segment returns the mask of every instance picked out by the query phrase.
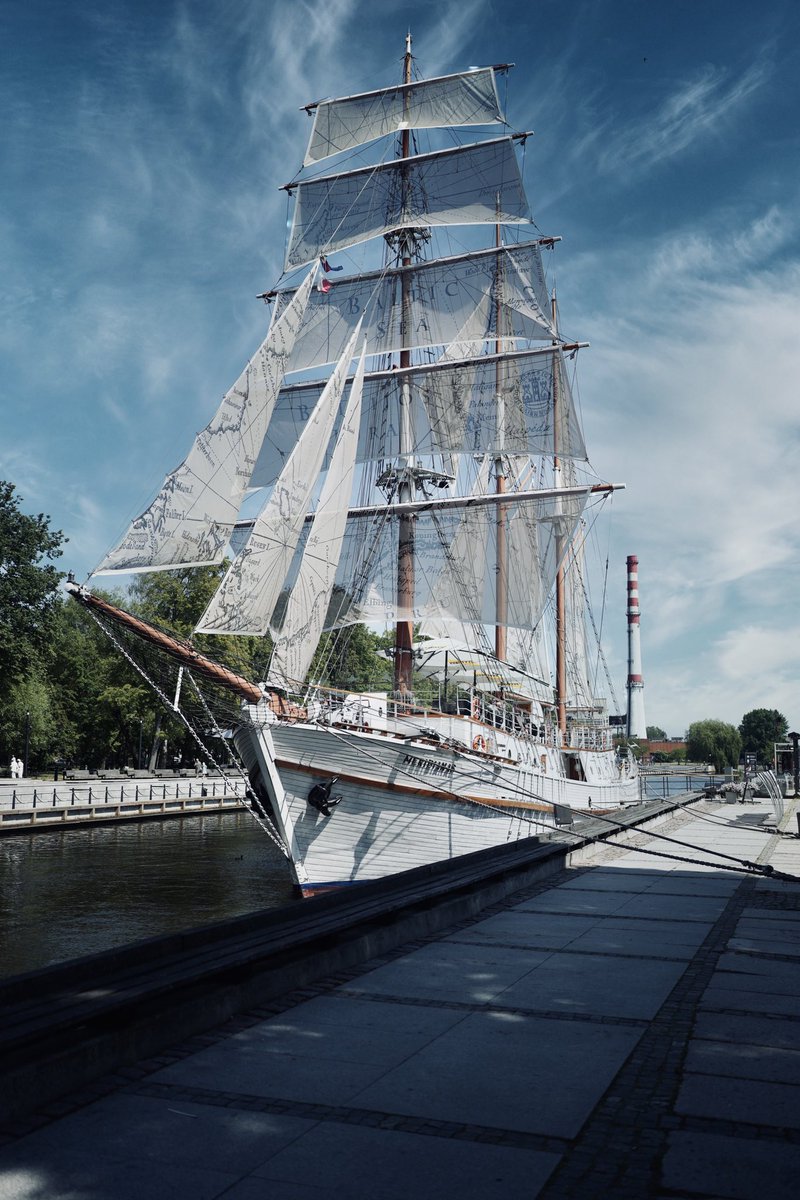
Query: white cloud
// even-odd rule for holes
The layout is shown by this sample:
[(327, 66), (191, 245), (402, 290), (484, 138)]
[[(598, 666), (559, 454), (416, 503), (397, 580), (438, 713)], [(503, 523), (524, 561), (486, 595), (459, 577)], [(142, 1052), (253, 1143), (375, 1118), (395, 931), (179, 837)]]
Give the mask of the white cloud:
[[(596, 467), (606, 477), (629, 484), (617, 507), (616, 561), (633, 551), (639, 555), (646, 710), (650, 719), (678, 733), (680, 725), (711, 715), (737, 724), (748, 707), (792, 708), (799, 656), (779, 648), (793, 637), (796, 587), (800, 581), (800, 476), (800, 418), (796, 385), (800, 374), (800, 265), (793, 253), (797, 232), (795, 216), (774, 205), (752, 219), (727, 215), (722, 234), (713, 215), (688, 238), (675, 234), (630, 244), (601, 284), (602, 309), (580, 314), (575, 324), (590, 329), (593, 347), (581, 367), (588, 441)], [(595, 258), (578, 265), (577, 289), (599, 267)], [(612, 606), (624, 606), (621, 570)], [(783, 253), (766, 257), (764, 246)]]

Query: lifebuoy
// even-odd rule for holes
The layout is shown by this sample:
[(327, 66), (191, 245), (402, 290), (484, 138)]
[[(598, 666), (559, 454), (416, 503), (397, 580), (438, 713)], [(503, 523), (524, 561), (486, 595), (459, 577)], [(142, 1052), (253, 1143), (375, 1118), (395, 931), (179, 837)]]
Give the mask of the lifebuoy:
[(485, 738), (479, 734), (474, 737), (472, 744), (473, 750), (480, 751), (486, 751), (486, 743)]

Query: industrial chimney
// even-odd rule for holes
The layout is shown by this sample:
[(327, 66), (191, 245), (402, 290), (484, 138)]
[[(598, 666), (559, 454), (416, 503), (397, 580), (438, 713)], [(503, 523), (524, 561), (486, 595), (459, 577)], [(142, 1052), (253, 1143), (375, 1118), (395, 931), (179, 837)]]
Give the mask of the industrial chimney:
[(628, 644), (627, 711), (627, 734), (629, 738), (645, 739), (647, 735), (645, 717), (640, 638), (640, 616), (638, 586), (638, 558), (634, 554), (627, 557), (627, 598)]

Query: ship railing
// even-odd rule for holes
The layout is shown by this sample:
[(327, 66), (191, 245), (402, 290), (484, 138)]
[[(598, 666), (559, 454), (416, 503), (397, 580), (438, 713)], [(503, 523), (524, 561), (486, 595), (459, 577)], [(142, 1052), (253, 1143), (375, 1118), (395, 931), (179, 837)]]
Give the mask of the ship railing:
[(559, 749), (563, 744), (561, 732), (554, 723), (537, 719), (517, 706), (481, 692), (475, 691), (469, 694), (458, 694), (457, 709), (458, 715), (467, 717), (509, 735), (532, 740)]
[(612, 737), (610, 729), (593, 726), (570, 726), (567, 737), (569, 747), (574, 749), (604, 751), (612, 749)]

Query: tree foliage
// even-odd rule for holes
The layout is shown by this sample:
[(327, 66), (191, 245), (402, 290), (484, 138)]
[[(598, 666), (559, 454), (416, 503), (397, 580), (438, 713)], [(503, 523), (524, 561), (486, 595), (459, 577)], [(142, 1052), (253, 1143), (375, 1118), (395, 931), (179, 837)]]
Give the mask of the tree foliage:
[(654, 725), (647, 725), (646, 729), (647, 739), (650, 741), (663, 741), (667, 740), (667, 734), (661, 727)]
[(686, 753), (690, 761), (712, 764), (718, 772), (733, 768), (738, 764), (741, 751), (741, 738), (739, 732), (734, 726), (718, 720), (708, 719), (692, 723), (686, 734)]
[(774, 754), (774, 743), (787, 740), (788, 724), (785, 717), (778, 710), (761, 708), (750, 711), (744, 715), (738, 729), (742, 740), (742, 750), (747, 753), (755, 753), (759, 763), (769, 765), (773, 764)]
[(0, 702), (8, 701), (13, 686), (24, 678), (48, 647), (57, 600), (57, 590), (61, 574), (51, 561), (62, 555), (63, 533), (49, 529), (49, 516), (30, 516), (21, 512), (13, 484), (0, 480)]
[(385, 635), (379, 635), (362, 625), (353, 625), (346, 630), (346, 636), (325, 634), (321, 639), (310, 670), (310, 677), (325, 685), (347, 691), (385, 691), (392, 687), (393, 666), (386, 656), (387, 643)]

